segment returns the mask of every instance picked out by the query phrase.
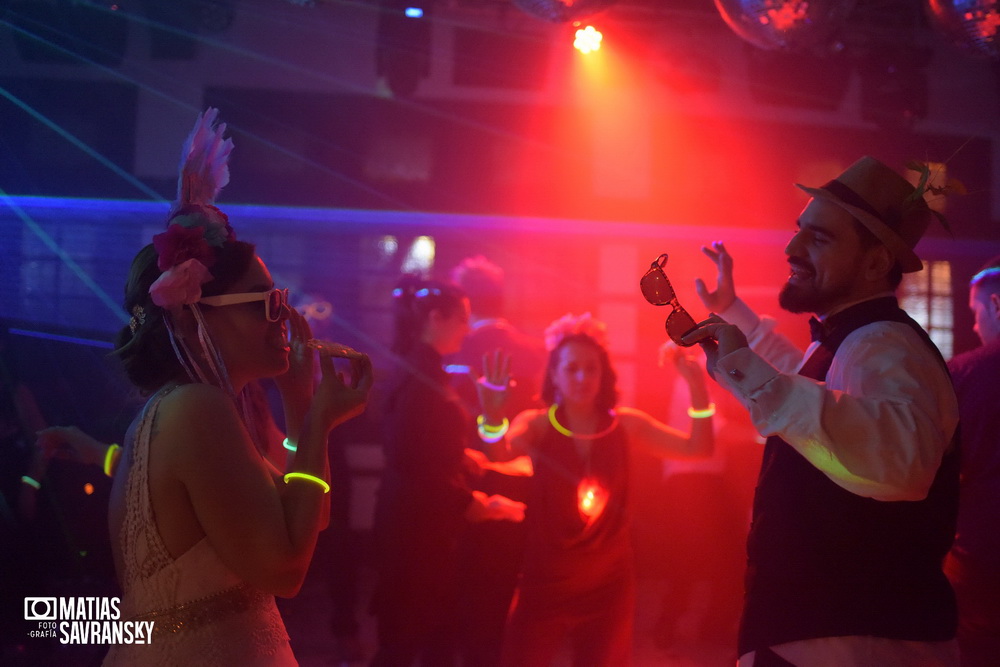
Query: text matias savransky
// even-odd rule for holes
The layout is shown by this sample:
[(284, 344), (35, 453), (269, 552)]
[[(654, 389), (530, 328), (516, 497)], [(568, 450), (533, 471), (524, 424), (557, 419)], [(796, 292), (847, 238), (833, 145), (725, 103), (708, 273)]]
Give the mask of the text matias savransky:
[(120, 597), (27, 597), (25, 601), (25, 620), (38, 622), (38, 628), (28, 632), (30, 637), (57, 637), (62, 644), (147, 644), (152, 642), (154, 621), (138, 621), (120, 620)]

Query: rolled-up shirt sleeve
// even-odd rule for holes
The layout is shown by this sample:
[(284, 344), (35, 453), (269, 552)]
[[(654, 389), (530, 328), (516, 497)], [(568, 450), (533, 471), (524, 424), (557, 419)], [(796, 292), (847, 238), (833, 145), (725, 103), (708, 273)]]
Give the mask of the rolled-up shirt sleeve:
[(778, 362), (788, 369), (791, 343), (769, 329), (747, 331), (752, 349), (742, 348), (718, 360), (717, 375), (721, 383), (748, 408), (756, 428), (763, 436), (778, 435), (833, 481), (852, 493), (880, 500), (920, 500), (926, 496), (958, 422), (957, 402), (947, 372), (936, 356), (909, 326), (894, 322), (876, 322), (852, 332), (839, 347), (824, 383), (779, 370), (757, 352), (778, 352)]
[(777, 324), (776, 320), (766, 316), (760, 317), (740, 299), (736, 299), (731, 306), (718, 315), (726, 321), (737, 326), (746, 336), (751, 347), (779, 371), (792, 373), (797, 371), (803, 359), (803, 353), (790, 340), (774, 331)]

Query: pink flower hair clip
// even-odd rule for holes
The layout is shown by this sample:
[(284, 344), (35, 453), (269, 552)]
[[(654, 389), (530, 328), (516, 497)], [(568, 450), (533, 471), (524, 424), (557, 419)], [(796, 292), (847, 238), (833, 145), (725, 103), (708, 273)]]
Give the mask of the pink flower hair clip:
[(577, 316), (569, 313), (551, 323), (545, 330), (544, 335), (546, 349), (551, 352), (568, 336), (578, 334), (585, 335), (591, 338), (602, 347), (608, 348), (607, 327), (603, 322), (592, 317), (591, 313), (587, 312)]
[(223, 138), (227, 124), (217, 124), (218, 109), (210, 108), (198, 117), (194, 129), (187, 139), (182, 152), (177, 200), (171, 208), (166, 231), (153, 237), (153, 243), (158, 255), (158, 268), (163, 272), (149, 289), (153, 303), (165, 309), (195, 303), (202, 297), (202, 285), (213, 279), (209, 270), (216, 260), (217, 248), (236, 238), (226, 215), (214, 205), (215, 198), (229, 180), (228, 160), (233, 148), (232, 140)]

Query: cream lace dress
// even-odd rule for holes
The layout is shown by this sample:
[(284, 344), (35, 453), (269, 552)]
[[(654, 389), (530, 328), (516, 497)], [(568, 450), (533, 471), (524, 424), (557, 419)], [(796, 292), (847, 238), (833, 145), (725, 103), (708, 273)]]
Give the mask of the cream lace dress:
[(124, 454), (132, 459), (126, 482), (124, 518), (120, 536), (123, 568), (121, 575), (124, 594), (121, 604), (121, 620), (154, 621), (152, 643), (113, 646), (104, 660), (104, 665), (170, 665), (250, 666), (263, 665), (296, 665), (287, 634), (273, 596), (252, 588), (225, 566), (205, 537), (175, 560), (169, 555), (158, 532), (149, 493), (148, 476), (149, 443), (158, 404), (169, 389), (152, 397), (134, 430), (134, 441)]

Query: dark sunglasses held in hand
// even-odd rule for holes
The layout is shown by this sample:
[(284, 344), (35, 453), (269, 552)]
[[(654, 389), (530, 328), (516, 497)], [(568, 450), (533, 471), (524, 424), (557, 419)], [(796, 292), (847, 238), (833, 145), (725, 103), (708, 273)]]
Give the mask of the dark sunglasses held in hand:
[(696, 328), (697, 324), (687, 311), (679, 304), (674, 290), (663, 269), (668, 257), (666, 253), (659, 256), (640, 280), (640, 288), (643, 295), (648, 302), (657, 306), (672, 306), (672, 311), (667, 318), (665, 324), (666, 331), (671, 340), (678, 345), (688, 348), (694, 344), (682, 342), (682, 337), (687, 333)]

